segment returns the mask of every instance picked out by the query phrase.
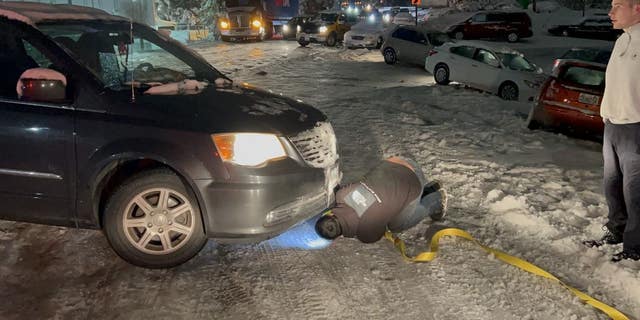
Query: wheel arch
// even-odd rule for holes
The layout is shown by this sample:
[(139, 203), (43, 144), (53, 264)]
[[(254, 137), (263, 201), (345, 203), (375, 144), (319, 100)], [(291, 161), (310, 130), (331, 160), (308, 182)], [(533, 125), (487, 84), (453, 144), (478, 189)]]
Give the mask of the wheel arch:
[[(194, 178), (202, 178), (203, 163), (188, 155), (188, 151), (179, 146), (156, 143), (138, 140), (134, 142), (137, 148), (131, 148), (130, 143), (124, 142), (105, 147), (94, 154), (87, 163), (95, 164), (91, 169), (87, 169), (79, 175), (78, 203), (77, 207), (79, 222), (89, 224), (89, 227), (102, 228), (103, 215), (107, 200), (116, 191), (118, 186), (133, 175), (142, 172), (162, 168), (169, 170), (177, 175), (194, 196), (201, 213), (201, 217), (205, 231), (209, 221), (202, 196), (194, 182)], [(212, 172), (208, 174), (214, 180), (220, 172)], [(220, 165), (216, 167), (223, 170), (224, 166)], [(144, 144), (147, 148), (139, 148)], [(211, 159), (215, 159), (212, 153)]]

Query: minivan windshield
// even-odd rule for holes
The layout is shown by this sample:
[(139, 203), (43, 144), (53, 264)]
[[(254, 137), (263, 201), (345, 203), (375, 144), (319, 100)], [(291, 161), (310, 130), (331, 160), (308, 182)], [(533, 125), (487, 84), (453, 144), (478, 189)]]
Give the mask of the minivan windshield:
[(497, 52), (498, 57), (502, 61), (503, 65), (509, 68), (514, 70), (525, 71), (536, 71), (537, 68), (526, 59), (522, 54), (515, 52)]
[(64, 24), (59, 23), (39, 25), (39, 29), (51, 38), (80, 63), (101, 80), (105, 87), (118, 91), (130, 89), (132, 84), (139, 87), (151, 87), (188, 80), (195, 80), (207, 83), (223, 76), (209, 65), (200, 57), (181, 45), (147, 27), (133, 24), (133, 31), (129, 23), (79, 22)]
[(320, 13), (312, 18), (313, 21), (318, 21), (334, 23), (337, 19), (338, 15), (337, 13)]

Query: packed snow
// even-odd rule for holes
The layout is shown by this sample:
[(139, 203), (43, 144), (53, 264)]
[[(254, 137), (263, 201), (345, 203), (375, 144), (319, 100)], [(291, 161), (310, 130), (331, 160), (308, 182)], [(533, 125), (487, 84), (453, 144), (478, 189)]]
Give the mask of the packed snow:
[[(326, 112), (336, 134), (345, 183), (358, 178), (385, 156), (402, 155), (414, 158), (430, 178), (440, 180), (449, 194), (446, 220), (436, 224), (426, 221), (400, 235), (414, 252), (425, 250), (428, 236), (437, 225), (463, 228), (484, 244), (532, 262), (569, 284), (635, 318), (640, 318), (640, 262), (610, 263), (612, 254), (621, 250), (621, 245), (593, 249), (584, 247), (580, 241), (600, 237), (608, 209), (602, 191), (602, 160), (600, 143), (525, 128), (525, 120), (531, 104), (505, 101), (495, 96), (459, 85), (439, 86), (420, 66), (386, 65), (379, 51), (310, 46), (302, 49), (293, 40), (243, 44), (205, 43), (191, 46), (237, 83), (245, 82), (307, 102)], [(99, 232), (0, 221), (0, 289), (0, 318), (97, 318), (164, 317), (202, 319), (413, 319), (605, 319), (606, 315), (583, 303), (559, 285), (504, 264), (466, 240), (443, 238), (439, 258), (423, 265), (404, 262), (390, 243), (383, 241), (366, 245), (352, 239), (339, 239), (328, 246), (318, 243), (309, 222), (271, 241), (252, 246), (223, 246), (211, 241), (195, 259), (173, 270), (146, 270), (133, 267), (117, 258)], [(534, 37), (512, 45), (549, 73), (554, 58), (572, 46), (611, 47), (613, 42), (582, 39), (549, 37), (542, 27), (580, 14), (561, 8), (550, 14), (532, 14), (536, 32)], [(289, 244), (287, 236), (291, 237), (302, 246)], [(304, 250), (314, 246), (322, 249)]]

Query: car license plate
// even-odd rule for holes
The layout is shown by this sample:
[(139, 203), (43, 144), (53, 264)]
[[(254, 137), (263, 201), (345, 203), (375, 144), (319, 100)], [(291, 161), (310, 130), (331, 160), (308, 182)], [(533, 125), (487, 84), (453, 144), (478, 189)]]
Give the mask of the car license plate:
[(582, 103), (594, 105), (598, 105), (599, 100), (599, 96), (590, 94), (582, 93), (580, 93), (578, 99), (578, 101)]

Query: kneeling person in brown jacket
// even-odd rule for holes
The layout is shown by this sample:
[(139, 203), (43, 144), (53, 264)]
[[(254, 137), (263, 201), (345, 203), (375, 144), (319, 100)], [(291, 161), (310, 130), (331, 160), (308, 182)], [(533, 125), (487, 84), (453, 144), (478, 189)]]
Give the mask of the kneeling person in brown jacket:
[(415, 225), (428, 216), (433, 220), (438, 220), (443, 217), (446, 209), (446, 195), (437, 182), (427, 182), (419, 166), (414, 161), (397, 157), (392, 157), (383, 161), (366, 174), (360, 181), (341, 187), (336, 194), (336, 204), (331, 213), (320, 218), (316, 224), (316, 230), (319, 235), (328, 239), (334, 239), (341, 235), (357, 239), (365, 243), (377, 242), (384, 234), (387, 229), (393, 232), (403, 231)]

